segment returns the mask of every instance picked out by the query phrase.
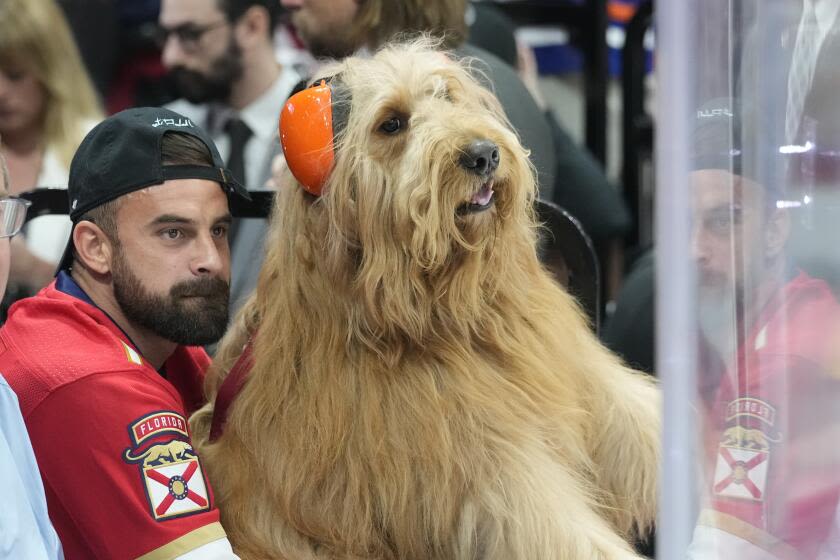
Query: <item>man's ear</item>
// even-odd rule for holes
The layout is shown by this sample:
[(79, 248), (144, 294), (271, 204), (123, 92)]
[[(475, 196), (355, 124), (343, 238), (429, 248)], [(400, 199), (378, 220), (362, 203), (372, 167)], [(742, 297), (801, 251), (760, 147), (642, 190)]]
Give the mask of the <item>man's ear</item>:
[(87, 268), (95, 273), (103, 275), (110, 273), (112, 269), (114, 249), (112, 241), (98, 225), (91, 221), (83, 220), (76, 224), (72, 237), (76, 252), (77, 259)]
[(267, 40), (271, 41), (270, 24), (270, 15), (265, 7), (257, 5), (253, 5), (245, 11), (236, 23), (234, 29), (239, 45), (245, 48), (251, 47)]
[(765, 227), (764, 235), (765, 243), (765, 258), (770, 259), (775, 259), (784, 249), (790, 234), (791, 225), (789, 212), (784, 209), (775, 209), (770, 211)]

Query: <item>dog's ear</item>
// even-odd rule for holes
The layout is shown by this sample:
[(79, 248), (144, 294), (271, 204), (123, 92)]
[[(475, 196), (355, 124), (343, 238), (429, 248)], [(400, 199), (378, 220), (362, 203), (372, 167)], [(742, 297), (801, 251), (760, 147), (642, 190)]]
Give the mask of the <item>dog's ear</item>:
[(294, 176), (307, 192), (317, 196), (321, 195), (328, 177), (334, 165), (336, 136), (346, 124), (349, 114), (349, 91), (334, 77), (317, 80), (312, 86), (290, 96), (281, 113), (279, 124), (280, 139), (288, 166)]

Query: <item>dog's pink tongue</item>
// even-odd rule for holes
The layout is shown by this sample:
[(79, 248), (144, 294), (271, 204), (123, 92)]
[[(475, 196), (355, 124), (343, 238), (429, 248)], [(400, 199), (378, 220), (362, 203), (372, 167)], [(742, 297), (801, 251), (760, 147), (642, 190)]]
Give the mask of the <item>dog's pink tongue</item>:
[(494, 192), (490, 183), (486, 183), (488, 184), (483, 185), (481, 189), (476, 192), (471, 199), (469, 203), (475, 204), (480, 206), (484, 206), (488, 204), (493, 196)]

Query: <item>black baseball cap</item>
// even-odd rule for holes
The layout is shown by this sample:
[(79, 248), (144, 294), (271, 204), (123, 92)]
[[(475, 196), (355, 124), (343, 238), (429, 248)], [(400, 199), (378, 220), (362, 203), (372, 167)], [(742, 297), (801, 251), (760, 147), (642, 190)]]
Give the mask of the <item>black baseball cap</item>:
[(786, 198), (784, 180), (784, 161), (779, 150), (781, 135), (778, 124), (758, 110), (749, 100), (734, 98), (718, 98), (706, 102), (696, 110), (691, 140), (692, 147), (690, 170), (719, 169), (749, 179), (762, 186), (769, 200), (780, 200)]
[[(155, 107), (143, 107), (125, 110), (105, 119), (90, 131), (80, 145), (71, 162), (68, 186), (70, 216), (73, 226), (90, 210), (126, 194), (174, 179), (205, 179), (217, 182), (229, 197), (236, 196), (251, 200), (248, 192), (227, 170), (212, 139), (202, 128), (186, 117), (168, 109)], [(168, 132), (185, 133), (198, 139), (208, 148), (213, 160), (213, 166), (199, 165), (163, 165), (161, 149), (163, 136)], [(56, 272), (69, 268), (73, 258), (72, 234)]]
[(742, 153), (740, 147), (740, 120), (735, 113), (736, 108), (730, 98), (720, 98), (706, 102), (697, 109), (694, 120), (694, 125), (691, 138), (692, 144), (692, 149), (690, 165), (692, 170), (709, 169), (720, 169), (730, 171), (737, 175), (742, 174)]

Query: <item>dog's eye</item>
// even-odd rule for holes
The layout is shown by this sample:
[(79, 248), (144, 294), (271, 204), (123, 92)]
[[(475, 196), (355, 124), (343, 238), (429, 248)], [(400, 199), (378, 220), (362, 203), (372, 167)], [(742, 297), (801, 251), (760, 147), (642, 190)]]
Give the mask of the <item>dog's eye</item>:
[(393, 134), (397, 132), (401, 129), (403, 125), (403, 120), (399, 117), (392, 117), (382, 123), (379, 128), (381, 131), (387, 134)]

